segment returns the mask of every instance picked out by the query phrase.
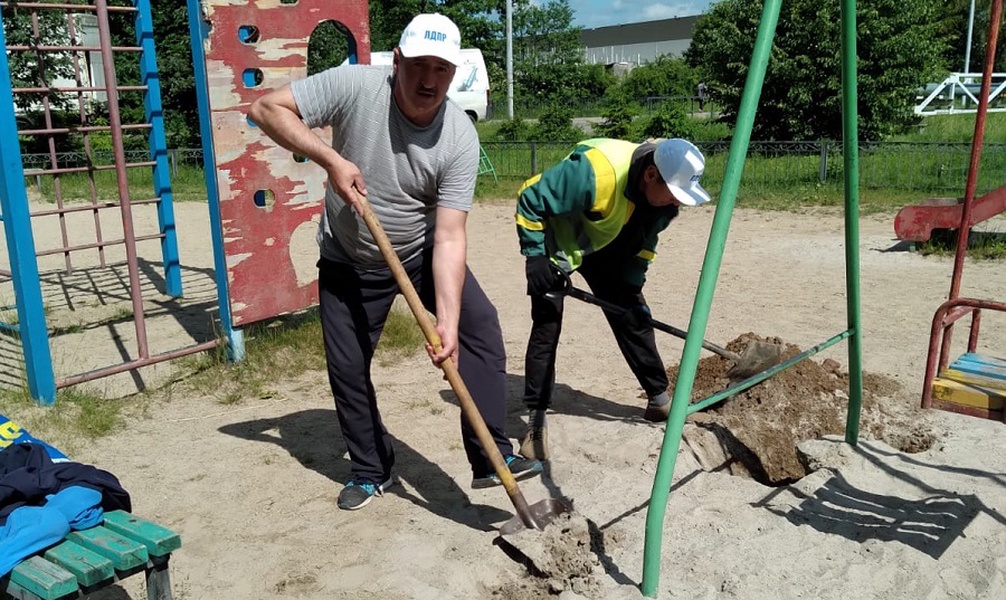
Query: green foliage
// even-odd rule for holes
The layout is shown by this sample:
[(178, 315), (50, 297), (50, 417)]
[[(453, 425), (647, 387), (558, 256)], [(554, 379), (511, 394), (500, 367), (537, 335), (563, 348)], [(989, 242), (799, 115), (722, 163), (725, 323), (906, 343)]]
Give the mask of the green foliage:
[[(92, 132), (89, 136), (89, 142), (92, 152), (108, 153), (113, 151), (111, 132), (103, 131), (98, 132)], [(97, 117), (92, 120), (92, 125), (104, 126), (108, 126), (108, 120), (105, 116)]]
[(632, 128), (633, 114), (629, 107), (624, 104), (612, 104), (605, 108), (603, 115), (604, 120), (594, 127), (594, 131), (597, 135), (610, 138), (623, 139), (628, 139)]
[(310, 37), (308, 47), (308, 58), (307, 63), (308, 75), (312, 75), (326, 70), (330, 68), (338, 66), (348, 58), (348, 40), (345, 26), (334, 21), (324, 21), (315, 28)]
[(693, 119), (691, 124), (693, 129), (693, 133), (692, 140), (703, 141), (712, 141), (729, 140), (732, 136), (732, 132), (730, 126), (726, 123), (717, 119)]
[(557, 99), (547, 106), (532, 133), (533, 139), (552, 142), (557, 141), (568, 141), (573, 142), (578, 141), (586, 137), (585, 131), (572, 125), (572, 112), (569, 105)]
[(522, 105), (534, 107), (540, 107), (548, 102), (561, 101), (569, 105), (581, 105), (586, 100), (603, 96), (606, 88), (610, 83), (610, 78), (601, 65), (588, 65), (573, 63), (561, 63), (552, 65), (536, 65), (524, 68), (515, 79), (515, 97), (519, 98)]
[(642, 128), (642, 137), (664, 138), (677, 137), (687, 139), (694, 139), (694, 129), (692, 119), (688, 116), (680, 103), (672, 101), (667, 101), (662, 104), (659, 109)]
[[(968, 39), (969, 13), (973, 0), (947, 0), (942, 3), (940, 12), (935, 23), (938, 28), (938, 35), (947, 41), (947, 50), (944, 55), (944, 65), (947, 70), (958, 72), (965, 69), (964, 64)], [(981, 72), (988, 46), (990, 9), (991, 0), (976, 0), (974, 4), (974, 16), (971, 37), (971, 45), (969, 72)], [(994, 72), (1003, 72), (1006, 68), (1006, 49), (1003, 44), (1006, 34), (1006, 20), (1001, 20), (998, 35), (998, 42), (994, 68)]]
[[(765, 140), (841, 139), (840, 0), (793, 0), (783, 5), (752, 137)], [(915, 121), (911, 111), (917, 89), (938, 72), (946, 43), (933, 22), (939, 14), (940, 0), (923, 0), (907, 3), (896, 0), (861, 0), (858, 4), (858, 78), (861, 139), (871, 140), (904, 130)], [(711, 100), (722, 107), (722, 117), (735, 124), (761, 12), (762, 1), (722, 0), (698, 21), (686, 59), (689, 64), (699, 69), (709, 87)]]
[[(1006, 234), (996, 231), (972, 231), (968, 233), (967, 257), (972, 259), (985, 260), (1000, 260), (1006, 257)], [(959, 242), (957, 230), (938, 229), (933, 231), (930, 240), (917, 244), (917, 251), (923, 255), (954, 256)]]
[[(118, 192), (116, 174), (114, 170), (103, 170), (93, 173), (93, 177), (86, 173), (77, 173), (65, 174), (60, 177), (61, 197), (65, 202), (91, 201), (92, 182), (99, 198), (115, 198)], [(174, 201), (206, 201), (207, 195), (204, 173), (201, 167), (183, 164), (178, 165), (177, 170), (172, 173), (171, 182)], [(153, 177), (151, 169), (128, 169), (127, 176), (129, 188), (133, 190), (153, 190)], [(42, 189), (35, 189), (44, 202), (55, 203), (55, 192), (52, 177), (41, 177)], [(92, 148), (96, 151), (111, 149), (110, 138), (91, 135)], [(34, 178), (28, 176), (26, 183), (34, 183)], [(111, 161), (110, 155), (106, 160)]]
[(554, 142), (575, 142), (586, 138), (587, 134), (581, 129), (572, 124), (572, 111), (567, 104), (559, 100), (547, 103), (536, 123), (519, 118), (503, 121), (489, 138), (500, 141), (517, 142), (533, 141)]
[(112, 433), (121, 427), (125, 405), (119, 400), (104, 398), (96, 391), (80, 385), (57, 389), (55, 404), (50, 407), (41, 407), (32, 399), (26, 384), (21, 387), (0, 389), (0, 413), (12, 418), (23, 428), (72, 456), (78, 452), (92, 440)]
[(513, 18), (514, 60), (520, 65), (522, 70), (527, 68), (553, 65), (574, 64), (581, 62), (582, 53), (579, 36), (581, 28), (572, 26), (573, 12), (569, 0), (550, 0), (540, 5), (528, 0), (517, 0), (514, 4)]
[(630, 98), (643, 98), (657, 96), (693, 96), (698, 79), (695, 70), (682, 59), (665, 56), (660, 56), (655, 60), (632, 69), (619, 86), (623, 95)]
[(415, 318), (403, 300), (399, 300), (389, 314), (384, 326), (376, 351), (375, 359), (383, 366), (399, 363), (401, 359), (418, 353), (425, 348), (426, 339)]
[[(434, 12), (425, 10), (426, 2), (422, 0), (372, 0), (368, 1), (369, 8), (370, 42), (372, 51), (390, 51), (397, 45), (404, 27), (417, 14), (425, 12)], [(467, 41), (464, 36), (465, 32), (462, 29), (463, 43), (467, 45)]]
[[(200, 138), (198, 108), (195, 93), (193, 63), (189, 41), (188, 15), (185, 4), (151, 2), (156, 57), (168, 148), (198, 147)], [(135, 14), (114, 12), (109, 14), (109, 25), (113, 44), (117, 46), (136, 46)], [(130, 91), (118, 93), (120, 117), (123, 124), (135, 124), (147, 122), (143, 91)], [(118, 52), (115, 56), (116, 83), (121, 86), (142, 85), (138, 53)], [(148, 147), (148, 135), (145, 131), (127, 132), (122, 136), (126, 150), (140, 150)], [(94, 115), (108, 115), (106, 106), (95, 108)]]
[(572, 25), (573, 13), (568, 0), (552, 0), (539, 6), (527, 0), (520, 0), (514, 4), (513, 19), (514, 95), (524, 103), (536, 106), (552, 101), (581, 101), (586, 98), (599, 97), (612, 80), (600, 65), (583, 65), (579, 35), (580, 29)]
[[(7, 46), (39, 46), (66, 45), (68, 34), (66, 16), (62, 11), (38, 11), (37, 32), (33, 23), (30, 9), (19, 8), (15, 5), (2, 7), (4, 34)], [(12, 88), (37, 87), (43, 82), (59, 78), (72, 78), (74, 73), (71, 53), (44, 52), (44, 61), (39, 61), (37, 52), (11, 49), (7, 54)], [(40, 106), (30, 106), (38, 101), (39, 94), (14, 94), (14, 105), (21, 110), (42, 111)], [(57, 110), (64, 110), (70, 107), (73, 96), (66, 94), (49, 94), (50, 106)]]
[(526, 141), (532, 137), (533, 126), (528, 122), (518, 117), (503, 122), (496, 131), (495, 139), (502, 141)]
[(482, 48), (488, 62), (491, 56), (503, 56), (503, 48), (500, 44), (504, 25), (496, 16), (496, 12), (500, 7), (500, 2), (493, 0), (370, 0), (369, 5), (370, 35), (371, 49), (375, 51), (389, 51), (396, 47), (400, 39), (401, 33), (410, 20), (418, 14), (436, 12), (444, 14), (452, 19), (458, 26), (461, 32), (463, 48)]
[[(923, 118), (916, 127), (904, 135), (893, 137), (890, 141), (901, 141), (960, 142), (971, 143), (973, 139), (975, 130), (975, 114), (958, 113), (943, 115), (933, 115)], [(1006, 143), (1006, 113), (990, 113), (986, 115), (984, 138), (984, 143)]]

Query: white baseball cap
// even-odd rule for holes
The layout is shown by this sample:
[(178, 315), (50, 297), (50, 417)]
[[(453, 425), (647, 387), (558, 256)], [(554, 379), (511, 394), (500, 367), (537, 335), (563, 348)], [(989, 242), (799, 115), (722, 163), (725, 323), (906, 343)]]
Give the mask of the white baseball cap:
[(705, 160), (698, 148), (686, 140), (678, 138), (672, 138), (660, 141), (654, 153), (654, 162), (662, 178), (677, 200), (686, 206), (698, 206), (710, 200), (710, 195), (699, 183), (705, 167)]
[(461, 53), (461, 39), (460, 32), (456, 24), (446, 16), (439, 14), (420, 14), (413, 18), (403, 31), (399, 44), (400, 53), (403, 57), (410, 58), (422, 56), (432, 56), (440, 58), (458, 66), (463, 64)]

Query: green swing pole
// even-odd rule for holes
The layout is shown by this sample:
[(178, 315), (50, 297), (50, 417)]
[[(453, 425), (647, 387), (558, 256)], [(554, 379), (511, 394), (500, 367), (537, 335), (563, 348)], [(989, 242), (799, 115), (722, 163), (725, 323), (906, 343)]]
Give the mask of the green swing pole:
[(643, 574), (640, 589), (645, 597), (656, 597), (659, 578), (663, 525), (675, 464), (698, 364), (702, 340), (705, 335), (713, 295), (750, 140), (754, 119), (762, 88), (780, 11), (782, 0), (765, 0), (726, 167), (726, 172), (718, 201), (692, 311), (669, 416), (667, 423), (646, 517)]
[(849, 401), (845, 437), (846, 442), (854, 446), (858, 441), (863, 389), (862, 362), (862, 340), (860, 298), (859, 215), (859, 167), (858, 144), (857, 37), (856, 0), (842, 0), (841, 9), (843, 117), (843, 147), (844, 169), (846, 285), (847, 307), (847, 324), (851, 334), (848, 347), (849, 373)]

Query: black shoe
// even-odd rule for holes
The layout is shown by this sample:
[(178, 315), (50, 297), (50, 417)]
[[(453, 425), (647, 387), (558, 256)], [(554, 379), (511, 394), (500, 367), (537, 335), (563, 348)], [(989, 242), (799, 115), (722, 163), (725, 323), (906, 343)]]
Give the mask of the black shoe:
[(375, 496), (382, 496), (384, 491), (395, 483), (390, 476), (384, 483), (376, 484), (367, 479), (361, 479), (354, 478), (349, 481), (339, 495), (337, 504), (340, 509), (347, 510), (358, 510), (368, 505)]
[[(522, 480), (530, 478), (541, 473), (543, 469), (543, 465), (539, 460), (527, 458), (517, 455), (512, 455), (506, 458), (506, 462), (515, 480)], [(481, 477), (474, 477), (471, 485), (472, 489), (482, 489), (502, 485), (501, 481), (496, 473), (492, 473)]]

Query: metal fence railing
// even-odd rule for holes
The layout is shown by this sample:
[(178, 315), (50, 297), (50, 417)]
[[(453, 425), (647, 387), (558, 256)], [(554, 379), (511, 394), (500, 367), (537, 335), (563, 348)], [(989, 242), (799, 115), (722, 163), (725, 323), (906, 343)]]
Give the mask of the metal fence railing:
[[(865, 142), (860, 145), (860, 183), (865, 188), (964, 193), (971, 143), (912, 142)], [(806, 142), (756, 142), (750, 143), (741, 184), (750, 189), (761, 187), (783, 188), (823, 184), (841, 185), (844, 169), (841, 143), (832, 141)], [(575, 141), (523, 142), (485, 141), (482, 145), (498, 179), (527, 179), (560, 161), (576, 145)], [(978, 193), (983, 193), (1006, 183), (1006, 144), (990, 143), (983, 147)], [(696, 142), (707, 157), (705, 181), (711, 187), (717, 187), (723, 179), (730, 145), (730, 141)], [(90, 161), (83, 151), (56, 154), (56, 162), (62, 166), (83, 166), (113, 163), (111, 152), (92, 152)], [(202, 168), (202, 149), (173, 149), (167, 151), (172, 174), (177, 175), (181, 167)], [(50, 154), (23, 154), (22, 158), (27, 176), (33, 177), (31, 170), (46, 168), (51, 162)], [(150, 160), (146, 151), (129, 151), (127, 161)]]
[[(27, 172), (49, 168), (55, 163), (62, 167), (84, 167), (90, 165), (97, 166), (114, 164), (114, 154), (112, 150), (96, 150), (88, 153), (81, 151), (49, 153), (30, 153), (22, 154), (23, 169)], [(202, 149), (168, 149), (167, 156), (172, 174), (177, 174), (179, 165), (202, 166)], [(152, 160), (148, 149), (141, 150), (125, 150), (125, 158), (127, 163), (135, 163)]]
[[(630, 103), (650, 116), (669, 103), (675, 104), (690, 114), (700, 113), (712, 109), (712, 103), (700, 101), (699, 96), (684, 95), (680, 96), (646, 96), (636, 98)], [(608, 102), (604, 98), (589, 97), (581, 99), (573, 99), (565, 100), (561, 103), (573, 114), (580, 117), (602, 116), (608, 107)], [(514, 118), (535, 119), (540, 117), (549, 110), (554, 102), (537, 98), (525, 98), (514, 102)], [(508, 118), (507, 99), (503, 94), (499, 93), (492, 96), (492, 112), (495, 118)]]
[[(967, 143), (909, 142), (867, 142), (860, 145), (860, 185), (866, 188), (889, 189), (929, 192), (951, 191), (962, 194), (966, 181), (971, 145)], [(842, 184), (844, 169), (841, 142), (823, 141), (819, 142), (750, 142), (741, 184), (750, 189), (760, 187), (780, 188), (822, 184)], [(527, 178), (554, 164), (573, 148), (576, 142), (483, 142), (484, 147), (499, 178)], [(1006, 144), (986, 144), (983, 149), (978, 192), (983, 193), (1006, 183)], [(707, 157), (705, 180), (710, 187), (716, 187), (723, 181), (730, 141), (695, 142)]]

